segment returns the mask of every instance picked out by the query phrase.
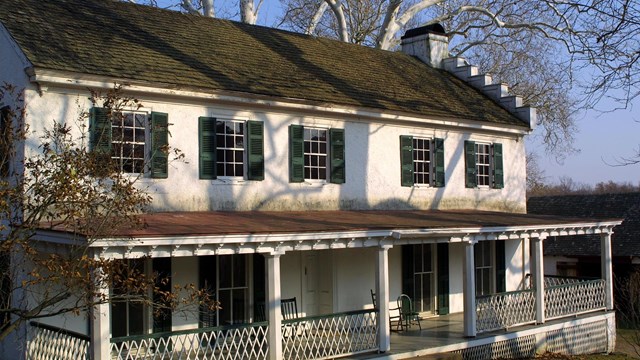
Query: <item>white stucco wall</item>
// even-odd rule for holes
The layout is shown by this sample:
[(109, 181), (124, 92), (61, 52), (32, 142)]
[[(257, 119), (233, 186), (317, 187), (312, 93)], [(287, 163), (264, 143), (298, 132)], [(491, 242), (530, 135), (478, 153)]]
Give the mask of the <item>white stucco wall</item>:
[[(282, 109), (274, 110), (247, 105), (241, 108), (227, 105), (207, 103), (192, 100), (188, 102), (175, 98), (140, 97), (144, 110), (168, 113), (171, 133), (170, 145), (183, 151), (186, 162), (172, 162), (169, 167), (169, 179), (143, 178), (138, 184), (148, 189), (154, 198), (153, 207), (157, 210), (173, 211), (178, 210), (293, 210), (316, 209), (403, 209), (411, 208), (428, 209), (479, 209), (522, 212), (525, 208), (525, 172), (524, 143), (515, 135), (499, 136), (494, 133), (472, 132), (468, 129), (460, 131), (455, 128), (437, 128), (431, 125), (404, 125), (354, 117), (336, 116), (326, 113), (295, 111), (286, 114)], [(199, 116), (210, 116), (222, 119), (255, 120), (265, 122), (265, 180), (227, 182), (220, 180), (198, 180), (198, 120)], [(344, 128), (346, 140), (346, 184), (314, 183), (289, 183), (289, 143), (288, 127), (291, 123), (312, 127)], [(401, 187), (400, 182), (399, 135), (444, 138), (445, 145), (446, 186), (442, 188), (422, 187)], [(29, 128), (39, 133), (49, 126), (53, 120), (73, 122), (81, 111), (89, 109), (88, 94), (76, 91), (50, 87), (42, 95), (32, 92), (27, 94)], [(466, 139), (482, 142), (498, 142), (503, 144), (505, 189), (467, 189), (464, 184), (465, 174), (463, 144)]]

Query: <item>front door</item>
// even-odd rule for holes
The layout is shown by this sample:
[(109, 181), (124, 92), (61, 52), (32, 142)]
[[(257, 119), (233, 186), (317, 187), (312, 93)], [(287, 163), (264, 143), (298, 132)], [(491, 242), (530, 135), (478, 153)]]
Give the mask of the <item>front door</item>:
[(333, 285), (331, 259), (331, 251), (311, 251), (309, 252), (302, 252), (302, 304), (302, 309), (304, 316), (308, 316), (322, 314), (328, 314), (333, 312)]

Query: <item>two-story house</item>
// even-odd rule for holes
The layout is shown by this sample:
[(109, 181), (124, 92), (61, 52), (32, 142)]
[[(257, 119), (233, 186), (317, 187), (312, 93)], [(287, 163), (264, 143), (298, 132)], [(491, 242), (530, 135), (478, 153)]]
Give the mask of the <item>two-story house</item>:
[[(92, 314), (54, 316), (22, 329), (26, 344), (3, 343), (4, 356), (43, 358), (52, 350), (62, 354), (72, 342), (95, 359), (215, 358), (314, 359), (362, 354), (403, 357), (457, 351), (469, 358), (524, 356), (543, 350), (566, 352), (610, 352), (615, 341), (610, 256), (610, 232), (619, 221), (526, 215), (524, 138), (535, 126), (535, 110), (460, 58), (449, 58), (445, 31), (438, 26), (415, 29), (404, 35), (401, 52), (391, 52), (268, 28), (178, 13), (124, 2), (88, 0), (13, 0), (0, 3), (0, 79), (22, 89), (30, 137), (42, 135), (50, 121), (76, 117), (76, 104), (88, 112), (89, 147), (110, 155), (126, 174), (143, 175), (138, 184), (148, 189), (153, 198), (151, 213), (144, 215), (145, 226), (90, 243), (91, 256), (137, 262), (143, 271), (169, 272), (173, 284), (192, 283), (212, 290), (221, 306), (214, 313), (176, 314), (154, 322), (153, 310), (126, 303), (100, 305)], [(603, 279), (552, 285), (545, 281), (541, 246), (546, 237), (596, 233), (602, 240)], [(123, 121), (116, 123), (88, 101), (89, 90), (108, 90), (116, 83), (125, 85), (123, 90), (139, 99), (143, 107), (124, 111)], [(415, 326), (399, 326), (396, 299), (403, 293), (413, 299)], [(144, 162), (166, 145), (181, 149), (187, 161), (169, 162), (157, 156), (148, 168)], [(62, 228), (41, 230), (37, 241), (47, 242), (70, 236)], [(282, 319), (282, 300), (295, 298), (298, 318)], [(23, 144), (25, 158), (37, 151), (28, 140)]]

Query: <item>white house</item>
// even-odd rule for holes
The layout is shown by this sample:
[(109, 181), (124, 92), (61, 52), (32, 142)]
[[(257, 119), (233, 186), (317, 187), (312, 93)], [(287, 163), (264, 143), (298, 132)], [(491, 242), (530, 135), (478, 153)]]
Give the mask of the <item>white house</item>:
[[(51, 121), (77, 117), (76, 103), (91, 113), (88, 123), (93, 150), (106, 151), (132, 176), (143, 173), (140, 185), (151, 189), (153, 212), (145, 216), (146, 227), (92, 243), (92, 256), (134, 261), (144, 257), (144, 271), (161, 270), (171, 274), (172, 283), (193, 283), (212, 288), (222, 306), (216, 313), (171, 317), (154, 322), (152, 309), (140, 309), (133, 304), (100, 306), (93, 315), (51, 317), (24, 329), (25, 347), (3, 344), (4, 356), (45, 358), (46, 344), (64, 347), (51, 340), (53, 330), (96, 359), (153, 359), (169, 355), (195, 358), (318, 359), (362, 354), (383, 358), (457, 351), (467, 358), (508, 357), (541, 351), (608, 352), (615, 344), (609, 235), (619, 222), (526, 215), (524, 138), (535, 126), (535, 109), (523, 106), (522, 101), (460, 58), (447, 58), (447, 38), (440, 26), (411, 30), (403, 38), (402, 52), (389, 52), (257, 26), (195, 16), (122, 2), (87, 0), (13, 0), (0, 3), (0, 80), (24, 89), (26, 121), (35, 138)], [(548, 236), (595, 234), (601, 236), (603, 279), (552, 286), (545, 283), (541, 244)], [(88, 101), (89, 89), (104, 90), (123, 83), (126, 91), (140, 100), (144, 107), (130, 111), (131, 123), (113, 124)], [(396, 299), (403, 293), (410, 295), (421, 324), (396, 333), (387, 319), (395, 317)], [(139, 165), (155, 150), (167, 144), (183, 151), (187, 162), (157, 162), (150, 168)], [(282, 320), (280, 300), (296, 297), (299, 319)], [(66, 232), (43, 228), (38, 241), (64, 243)], [(431, 329), (438, 321), (451, 324), (448, 338), (439, 343)], [(106, 142), (96, 141), (96, 131), (119, 133)], [(24, 157), (36, 151), (27, 138)], [(414, 341), (411, 349), (400, 348), (410, 337)], [(171, 136), (157, 132), (169, 123)]]

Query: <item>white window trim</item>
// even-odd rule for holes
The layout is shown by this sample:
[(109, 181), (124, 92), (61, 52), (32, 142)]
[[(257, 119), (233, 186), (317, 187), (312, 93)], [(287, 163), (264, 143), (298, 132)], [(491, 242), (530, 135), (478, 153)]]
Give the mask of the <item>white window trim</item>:
[[(325, 179), (308, 179), (303, 175), (304, 180), (303, 183), (310, 186), (318, 187), (330, 184), (329, 180), (331, 175), (330, 172), (330, 158), (331, 154), (330, 149), (330, 133), (331, 127), (324, 125), (302, 125), (305, 132), (308, 129), (313, 129), (322, 130), (326, 131), (326, 149), (325, 172)], [(303, 166), (303, 173), (307, 167), (306, 162), (303, 158), (304, 163)], [(303, 146), (305, 141), (303, 133)], [(303, 156), (308, 155), (305, 151)]]
[[(414, 173), (414, 183), (413, 188), (433, 188), (435, 179), (434, 174), (435, 176), (434, 155), (434, 137), (430, 137), (422, 136), (411, 135), (414, 141), (416, 139), (427, 140), (429, 143), (429, 183), (415, 183), (415, 170)], [(413, 150), (415, 151), (415, 147)]]
[[(222, 184), (234, 185), (241, 184), (247, 182), (246, 175), (247, 177), (247, 143), (246, 139), (247, 135), (247, 119), (241, 118), (216, 118), (216, 127), (218, 121), (225, 121), (243, 123), (243, 158), (242, 162), (243, 168), (243, 176), (233, 176), (219, 175), (216, 179), (212, 180), (213, 183)], [(216, 143), (216, 153), (218, 149), (218, 147)], [(217, 160), (216, 165), (217, 167)]]

